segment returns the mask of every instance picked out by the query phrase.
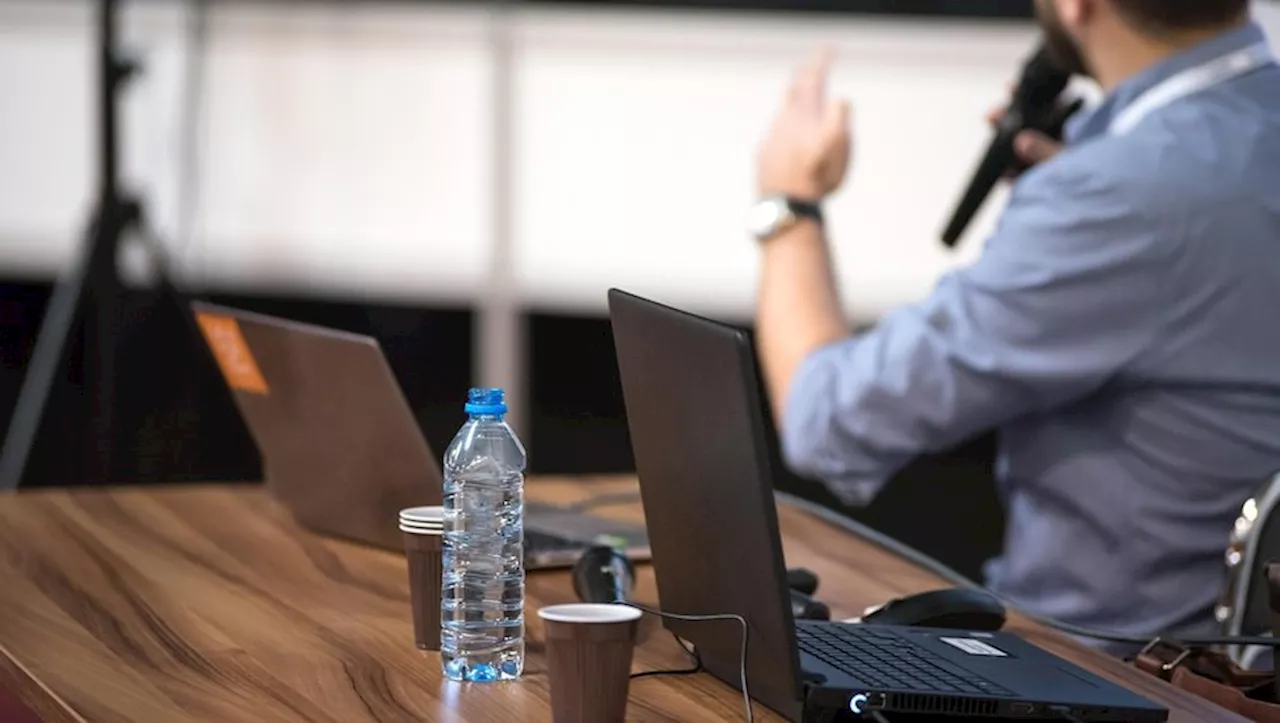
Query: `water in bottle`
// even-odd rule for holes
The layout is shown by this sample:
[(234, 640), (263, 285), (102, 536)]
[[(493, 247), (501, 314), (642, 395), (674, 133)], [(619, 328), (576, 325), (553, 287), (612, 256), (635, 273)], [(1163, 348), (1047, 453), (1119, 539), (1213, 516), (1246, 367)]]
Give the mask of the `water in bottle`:
[(451, 680), (478, 682), (516, 679), (522, 674), (524, 659), (523, 622), (524, 590), (523, 539), (523, 476), (526, 460), (524, 447), (504, 420), (506, 406), (502, 389), (471, 389), (465, 407), (468, 419), (447, 449), (444, 459), (443, 565), (441, 652), (443, 672)]

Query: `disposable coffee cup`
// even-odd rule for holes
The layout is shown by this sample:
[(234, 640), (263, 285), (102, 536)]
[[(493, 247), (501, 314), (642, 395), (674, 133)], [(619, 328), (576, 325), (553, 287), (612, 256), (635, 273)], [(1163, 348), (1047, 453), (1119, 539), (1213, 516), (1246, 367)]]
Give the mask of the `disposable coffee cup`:
[(401, 529), (405, 531), (416, 531), (428, 534), (441, 534), (443, 531), (443, 526), (439, 524), (429, 524), (400, 521), (398, 524)]
[(604, 604), (569, 604), (542, 608), (537, 612), (544, 625), (554, 723), (623, 723), (626, 711), (631, 664), (641, 611), (624, 605)]
[(442, 537), (441, 530), (409, 527), (402, 521), (400, 527), (404, 538), (410, 589), (410, 601), (416, 646), (422, 650), (439, 651), (441, 642)]
[(439, 506), (426, 506), (422, 507), (414, 507), (401, 510), (399, 514), (399, 518), (401, 522), (407, 522), (431, 524), (441, 524), (443, 520), (443, 507)]
[(401, 518), (398, 523), (411, 526), (415, 526), (431, 528), (439, 528), (443, 526), (442, 521), (426, 521), (406, 519)]

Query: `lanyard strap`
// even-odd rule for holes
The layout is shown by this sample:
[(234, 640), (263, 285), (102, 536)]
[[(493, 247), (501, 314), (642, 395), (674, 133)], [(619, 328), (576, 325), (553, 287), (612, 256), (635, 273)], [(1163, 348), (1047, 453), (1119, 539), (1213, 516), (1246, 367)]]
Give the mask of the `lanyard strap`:
[(1126, 135), (1151, 113), (1178, 100), (1212, 88), (1259, 69), (1273, 62), (1274, 58), (1267, 44), (1263, 42), (1219, 57), (1184, 71), (1151, 88), (1116, 116), (1109, 127), (1109, 132), (1116, 135)]

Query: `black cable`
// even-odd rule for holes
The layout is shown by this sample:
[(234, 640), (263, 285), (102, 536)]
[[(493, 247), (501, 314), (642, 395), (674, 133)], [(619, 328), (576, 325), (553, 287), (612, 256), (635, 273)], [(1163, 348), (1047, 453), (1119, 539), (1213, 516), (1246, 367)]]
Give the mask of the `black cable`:
[(788, 493), (776, 492), (776, 497), (833, 525), (839, 527), (921, 567), (958, 587), (980, 590), (994, 596), (1009, 608), (1033, 622), (1073, 636), (1101, 641), (1137, 645), (1146, 645), (1158, 639), (1185, 648), (1199, 648), (1221, 645), (1253, 645), (1271, 648), (1280, 648), (1280, 638), (1261, 636), (1236, 636), (1182, 637), (1170, 634), (1138, 635), (1082, 627), (1040, 616), (1021, 610), (1016, 604), (996, 594), (933, 558), (893, 538), (826, 507)]
[(686, 669), (654, 670), (634, 673), (629, 676), (632, 680), (649, 677), (660, 677), (670, 676), (675, 677), (698, 674), (703, 671), (700, 664)]
[(890, 723), (887, 717), (880, 712), (875, 710), (872, 710), (867, 713), (878, 723)]
[(680, 646), (685, 653), (693, 660), (694, 664), (692, 667), (683, 669), (672, 669), (654, 670), (631, 674), (629, 677), (634, 680), (640, 678), (658, 676), (679, 676), (696, 674), (703, 670), (703, 663), (697, 651), (688, 647), (673, 631), (672, 636)]
[(743, 616), (735, 614), (689, 615), (668, 612), (646, 607), (629, 601), (620, 601), (616, 604), (621, 604), (637, 609), (642, 612), (664, 618), (690, 622), (737, 621), (742, 629), (742, 638), (740, 664), (740, 679), (746, 713), (746, 723), (754, 723), (754, 712), (748, 686), (747, 663), (749, 628), (747, 621)]
[(1022, 616), (1034, 622), (1070, 635), (1103, 641), (1139, 645), (1147, 645), (1158, 641), (1186, 649), (1198, 649), (1207, 647), (1235, 645), (1242, 646), (1255, 646), (1271, 648), (1280, 648), (1280, 638), (1265, 636), (1205, 636), (1183, 637), (1167, 634), (1151, 636), (1124, 634), (1081, 627), (1041, 617), (1019, 611)]

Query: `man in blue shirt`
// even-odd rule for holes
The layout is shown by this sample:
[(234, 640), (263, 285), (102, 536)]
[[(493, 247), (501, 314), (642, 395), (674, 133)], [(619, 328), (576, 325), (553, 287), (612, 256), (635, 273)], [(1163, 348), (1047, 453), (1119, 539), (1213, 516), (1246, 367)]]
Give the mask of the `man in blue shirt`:
[(1244, 0), (1039, 0), (1036, 10), (1058, 62), (1089, 73), (1106, 92), (1105, 101), (1071, 123), (1061, 152), (1042, 136), (1019, 137), (1019, 152), (1041, 162), (1017, 180), (1002, 219), (975, 264), (945, 276), (926, 300), (888, 315), (869, 333), (849, 337), (816, 204), (841, 184), (851, 155), (847, 104), (825, 98), (825, 57), (801, 70), (758, 155), (758, 179), (764, 210), (775, 212), (762, 231), (757, 333), (766, 385), (777, 410), (785, 457), (795, 470), (820, 479), (851, 504), (863, 503), (914, 456), (951, 447), (987, 429), (999, 429), (998, 484), (1009, 513), (1005, 550), (986, 570), (988, 587), (1029, 611), (1084, 626), (1136, 634), (1212, 631), (1212, 607), (1224, 587), (1223, 557), (1231, 525), (1244, 500), (1280, 470), (1280, 73)]

